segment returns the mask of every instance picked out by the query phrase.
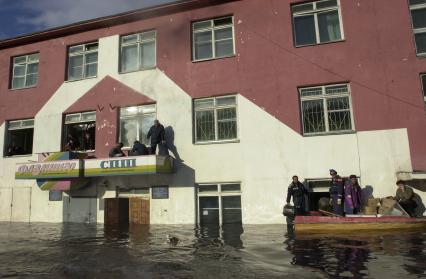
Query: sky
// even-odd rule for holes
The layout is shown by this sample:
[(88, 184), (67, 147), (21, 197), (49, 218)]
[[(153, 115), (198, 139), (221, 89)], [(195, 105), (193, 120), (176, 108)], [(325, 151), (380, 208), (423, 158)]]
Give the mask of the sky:
[(137, 9), (177, 1), (175, 0), (0, 0), (0, 40), (11, 38), (51, 28), (65, 25), (77, 22), (120, 13)]

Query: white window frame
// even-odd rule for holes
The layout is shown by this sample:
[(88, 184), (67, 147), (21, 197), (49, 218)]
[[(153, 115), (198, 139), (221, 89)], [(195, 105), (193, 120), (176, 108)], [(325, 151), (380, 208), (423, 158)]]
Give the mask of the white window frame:
[[(194, 99), (194, 110), (193, 108), (194, 116), (194, 135), (195, 137), (194, 142), (197, 144), (221, 143), (228, 142), (235, 142), (239, 140), (239, 136), (238, 109), (238, 100), (237, 95), (225, 95), (227, 96), (214, 97)], [(225, 108), (235, 108), (236, 112), (236, 137), (232, 139), (218, 139), (218, 129), (217, 110)], [(213, 140), (199, 141), (197, 138), (197, 124), (196, 111), (210, 111), (214, 109), (214, 117), (215, 139)], [(223, 98), (227, 98), (230, 97), (235, 97), (235, 105), (217, 105), (217, 100)], [(214, 104), (213, 106), (200, 108), (196, 108), (195, 102), (201, 100), (213, 100)]]
[(425, 112), (426, 110), (426, 83), (423, 83), (423, 77), (426, 77), (426, 73), (421, 73), (420, 75), (420, 79), (422, 91), (424, 102), (425, 108)]
[[(137, 33), (124, 35), (120, 37), (120, 57), (119, 72), (122, 73), (127, 73), (144, 70), (155, 69), (157, 66), (157, 34), (156, 30), (147, 30), (149, 31), (145, 31)], [(126, 71), (123, 70), (122, 59), (122, 53), (123, 47), (127, 46), (131, 46), (132, 45), (137, 45), (138, 54), (137, 55), (138, 66), (136, 70), (132, 70)], [(152, 43), (150, 42), (154, 42), (154, 60), (155, 62), (153, 66), (146, 67), (142, 67), (141, 58), (141, 46), (146, 43)], [(128, 43), (124, 43), (122, 42), (125, 37), (130, 36), (136, 36), (134, 35), (138, 36), (138, 40), (135, 42)], [(143, 34), (148, 34), (150, 33), (154, 33), (153, 38), (145, 39), (141, 39)]]
[(419, 53), (417, 49), (417, 45), (415, 39), (415, 35), (418, 34), (422, 33), (426, 33), (426, 27), (422, 28), (414, 28), (414, 24), (411, 11), (421, 9), (426, 9), (426, 3), (423, 4), (411, 5), (409, 5), (411, 21), (411, 27), (412, 25), (414, 43), (416, 51), (417, 56), (426, 56), (426, 52), (423, 52)]
[[(308, 87), (301, 87), (298, 89), (300, 100), (300, 106), (302, 121), (302, 128), (304, 136), (311, 136), (329, 134), (341, 134), (355, 132), (355, 127), (354, 122), (352, 101), (351, 94), (350, 83), (339, 83), (337, 84), (331, 84), (323, 85)], [(349, 104), (349, 108), (351, 120), (351, 129), (349, 130), (330, 131), (329, 123), (328, 118), (328, 114), (327, 99), (341, 98), (339, 97), (348, 97)], [(303, 101), (312, 101), (315, 100), (322, 100), (323, 104), (324, 112), (323, 110), (324, 118), (324, 122), (326, 130), (323, 132), (305, 133), (304, 128), (304, 120), (303, 105)], [(342, 86), (347, 86), (347, 93), (341, 94), (334, 94), (328, 95), (324, 92), (327, 87)], [(323, 94), (317, 95), (312, 96), (302, 97), (302, 90), (308, 89), (312, 89), (315, 88), (321, 88)]]
[[(27, 78), (28, 75), (34, 75), (34, 74), (29, 74), (28, 73), (28, 66), (31, 64), (39, 64), (39, 53), (32, 53), (32, 54), (17, 56), (13, 57), (12, 60), (13, 65), (12, 70), (12, 77), (10, 87), (13, 91), (14, 90), (29, 88), (36, 87), (38, 83), (38, 69), (37, 68), (37, 73), (35, 74), (37, 77), (36, 79), (37, 79), (36, 83), (34, 85), (26, 86)], [(13, 87), (13, 81), (15, 77), (24, 77), (24, 86), (22, 87)], [(25, 74), (22, 76), (15, 76), (15, 67), (18, 66), (22, 66), (25, 65)], [(20, 58), (24, 58), (25, 56), (25, 62), (19, 63), (15, 63), (15, 60)], [(28, 57), (36, 55), (37, 55), (37, 60), (31, 61), (30, 62)]]
[[(64, 123), (65, 125), (70, 124), (82, 123), (91, 122), (96, 122), (96, 111), (91, 111), (89, 112), (75, 113), (65, 114), (65, 119)], [(78, 120), (71, 121), (67, 121), (67, 117), (69, 116), (78, 116)], [(85, 116), (87, 115), (91, 116), (92, 115), (95, 117), (90, 119), (85, 120), (84, 121), (83, 116)]]
[[(26, 154), (20, 155), (6, 156), (6, 150), (8, 143), (9, 145), (9, 140), (10, 134), (9, 136), (9, 131), (18, 130), (29, 129), (33, 128), (33, 137), (34, 137), (34, 133), (35, 121), (33, 117), (29, 119), (13, 120), (7, 121), (7, 132), (6, 136), (5, 145), (4, 157), (26, 156), (28, 156), (33, 155), (31, 154)], [(12, 124), (14, 123), (18, 124), (17, 126), (13, 127), (11, 127), (11, 123)], [(34, 138), (33, 139), (32, 148), (33, 150), (34, 146)]]
[[(119, 142), (122, 142), (121, 135), (121, 120), (124, 119), (138, 119), (142, 117), (142, 119), (144, 115), (149, 115), (154, 114), (156, 119), (157, 112), (157, 108), (156, 104), (147, 104), (145, 105), (129, 106), (125, 107), (121, 107), (120, 109), (119, 124), (120, 122), (119, 129)], [(128, 108), (132, 108), (133, 106), (137, 111), (137, 113), (130, 115), (122, 115), (121, 110), (122, 109)], [(150, 107), (154, 107), (154, 111), (145, 113), (143, 108)], [(139, 132), (137, 132), (136, 135), (136, 140), (142, 142), (143, 140), (139, 138)], [(137, 125), (136, 131), (140, 131), (140, 125), (139, 121), (136, 121)], [(130, 149), (133, 147), (131, 146), (123, 146), (123, 149)], [(151, 145), (147, 144), (148, 148)]]
[[(298, 12), (292, 12), (292, 20), (294, 39), (294, 43), (295, 47), (299, 47), (317, 45), (344, 41), (345, 40), (342, 16), (340, 0), (337, 0), (337, 6), (317, 9), (317, 3), (328, 1), (329, 0), (321, 0), (319, 1), (315, 1), (295, 4), (291, 6), (292, 8), (296, 6), (312, 3), (313, 5), (313, 10)], [(320, 42), (320, 36), (318, 20), (318, 14), (325, 12), (334, 11), (334, 9), (338, 11), (339, 22), (341, 37), (339, 40), (330, 41), (326, 42)], [(308, 15), (314, 15), (314, 19), (316, 38), (316, 42), (314, 43), (299, 45), (297, 45), (296, 40), (296, 32), (294, 18), (301, 16), (305, 16)]]
[[(200, 205), (199, 198), (202, 197), (218, 197), (219, 215), (219, 224), (221, 227), (223, 219), (222, 197), (231, 196), (240, 196), (241, 202), (241, 213), (243, 218), (243, 209), (242, 186), (243, 186), (241, 182), (227, 182), (225, 183), (202, 183), (196, 184), (197, 198), (197, 224), (200, 224)], [(233, 185), (238, 184), (241, 186), (239, 191), (227, 191), (223, 192), (222, 190), (222, 186), (225, 185)], [(211, 191), (201, 192), (200, 193), (199, 188), (204, 186), (208, 186), (209, 185), (217, 185), (217, 191)]]
[[(67, 64), (67, 81), (73, 81), (86, 79), (91, 78), (96, 78), (98, 74), (99, 68), (99, 44), (96, 40), (96, 42), (92, 42), (83, 44), (75, 45), (68, 47)], [(70, 75), (70, 58), (76, 56), (80, 56), (81, 54), (83, 58), (82, 67), (82, 77), (78, 78), (71, 78)], [(90, 64), (97, 64), (97, 68), (96, 75), (92, 76), (86, 76), (86, 66)], [(98, 58), (96, 62), (86, 63), (86, 56), (89, 54), (94, 53), (98, 53)], [(82, 51), (71, 53), (71, 49), (73, 48), (77, 48), (78, 47), (82, 47), (83, 49)], [(97, 45), (97, 48), (93, 50), (86, 50), (88, 46), (92, 46), (90, 45)]]
[[(234, 16), (227, 16), (223, 17), (220, 17), (208, 20), (196, 21), (192, 23), (192, 61), (195, 62), (205, 61), (223, 58), (231, 57), (235, 56), (236, 51), (235, 40)], [(232, 34), (233, 52), (232, 54), (224, 56), (216, 56), (216, 52), (215, 43), (216, 43), (215, 36), (215, 30), (226, 29), (224, 28), (228, 28), (231, 27), (232, 29)], [(209, 30), (212, 34), (212, 57), (208, 58), (198, 59), (195, 58), (195, 34), (198, 33), (205, 32)], [(216, 27), (214, 26), (214, 22), (215, 20), (226, 19), (224, 18), (229, 18), (233, 19), (231, 24), (223, 25)], [(194, 25), (197, 24), (202, 23), (205, 22), (211, 22), (210, 27), (208, 27), (201, 29), (195, 30)]]

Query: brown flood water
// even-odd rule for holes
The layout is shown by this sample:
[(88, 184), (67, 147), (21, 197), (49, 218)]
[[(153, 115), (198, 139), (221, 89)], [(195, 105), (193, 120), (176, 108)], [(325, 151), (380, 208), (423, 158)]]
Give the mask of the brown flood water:
[[(326, 235), (295, 235), (283, 225), (272, 225), (226, 226), (220, 229), (213, 227), (195, 228), (191, 226), (132, 226), (128, 228), (112, 228), (90, 224), (0, 223), (0, 278), (405, 278), (426, 278), (426, 232), (401, 232), (381, 234)], [(177, 237), (178, 241), (175, 245), (167, 242), (167, 234)]]

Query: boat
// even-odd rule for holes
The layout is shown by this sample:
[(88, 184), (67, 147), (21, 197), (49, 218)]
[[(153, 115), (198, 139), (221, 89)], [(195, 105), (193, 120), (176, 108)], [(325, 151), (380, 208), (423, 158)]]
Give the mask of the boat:
[(294, 228), (296, 232), (322, 233), (326, 232), (335, 231), (341, 232), (368, 231), (399, 230), (426, 229), (426, 217), (418, 218), (413, 218), (402, 216), (391, 216), (369, 215), (353, 215), (344, 217), (338, 216), (321, 216), (321, 214), (311, 214), (308, 216), (296, 216), (294, 220)]

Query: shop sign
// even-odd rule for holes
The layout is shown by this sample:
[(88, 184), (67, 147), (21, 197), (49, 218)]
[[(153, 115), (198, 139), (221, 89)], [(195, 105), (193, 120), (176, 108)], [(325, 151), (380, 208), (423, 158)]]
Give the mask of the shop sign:
[(76, 178), (80, 177), (81, 164), (81, 160), (63, 160), (61, 161), (53, 161), (33, 163), (24, 163), (16, 165), (15, 174), (15, 179), (46, 179), (69, 178)]

